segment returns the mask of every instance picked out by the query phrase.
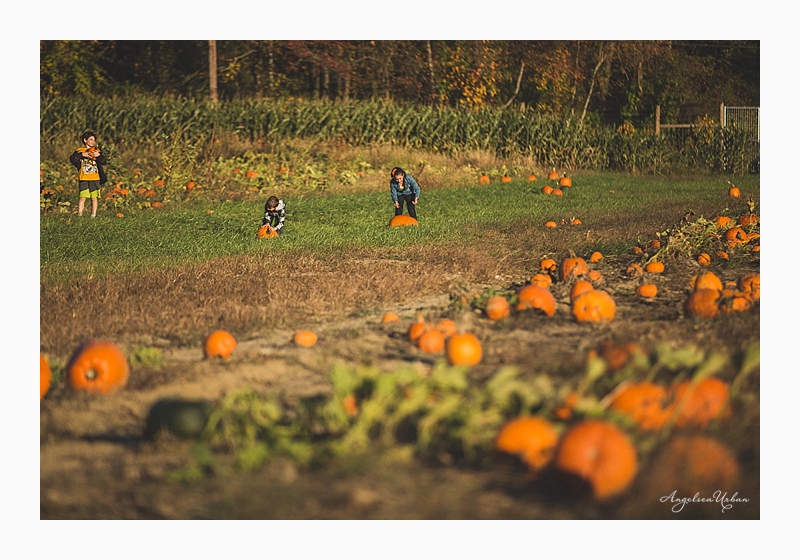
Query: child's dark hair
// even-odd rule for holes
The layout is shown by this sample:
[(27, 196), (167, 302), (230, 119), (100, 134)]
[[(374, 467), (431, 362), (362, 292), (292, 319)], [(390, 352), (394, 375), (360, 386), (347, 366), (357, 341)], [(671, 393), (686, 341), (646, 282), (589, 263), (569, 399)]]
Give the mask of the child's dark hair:
[(84, 143), (89, 137), (93, 137), (93, 135), (96, 139), (96, 134), (92, 131), (88, 130), (82, 134), (81, 138)]
[(272, 209), (276, 208), (279, 202), (279, 199), (275, 196), (270, 196), (267, 200), (265, 205), (267, 209)]
[(401, 168), (397, 167), (393, 167), (391, 171), (391, 177), (393, 178), (398, 174), (406, 175), (405, 171)]

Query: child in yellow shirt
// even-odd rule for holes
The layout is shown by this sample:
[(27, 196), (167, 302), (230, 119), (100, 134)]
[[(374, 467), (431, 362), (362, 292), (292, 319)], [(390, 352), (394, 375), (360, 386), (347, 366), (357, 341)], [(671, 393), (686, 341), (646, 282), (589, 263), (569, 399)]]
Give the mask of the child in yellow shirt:
[(79, 194), (78, 215), (82, 215), (87, 197), (91, 200), (92, 208), (92, 218), (96, 217), (100, 193), (100, 188), (107, 180), (102, 166), (107, 163), (106, 157), (101, 152), (97, 144), (96, 135), (90, 131), (86, 131), (82, 136), (84, 147), (77, 149), (70, 157), (70, 162), (79, 170)]

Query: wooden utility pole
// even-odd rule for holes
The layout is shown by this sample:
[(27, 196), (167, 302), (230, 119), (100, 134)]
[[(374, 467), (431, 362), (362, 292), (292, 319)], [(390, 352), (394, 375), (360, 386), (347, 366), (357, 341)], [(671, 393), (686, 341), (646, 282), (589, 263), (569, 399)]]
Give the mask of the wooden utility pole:
[(655, 110), (655, 135), (658, 136), (660, 135), (660, 130), (661, 126), (660, 119), (660, 105), (656, 105)]
[(215, 40), (209, 40), (209, 80), (211, 101), (216, 104), (218, 102), (217, 65), (217, 48)]

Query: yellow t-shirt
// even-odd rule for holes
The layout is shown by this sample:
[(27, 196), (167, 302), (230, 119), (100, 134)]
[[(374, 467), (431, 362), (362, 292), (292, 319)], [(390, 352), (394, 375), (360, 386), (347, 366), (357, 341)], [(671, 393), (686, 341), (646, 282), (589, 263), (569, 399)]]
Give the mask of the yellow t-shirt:
[[(99, 181), (100, 177), (97, 163), (94, 158), (87, 156), (82, 156), (81, 163), (79, 170), (79, 181)], [(88, 148), (78, 148), (78, 152), (82, 154), (88, 150)]]

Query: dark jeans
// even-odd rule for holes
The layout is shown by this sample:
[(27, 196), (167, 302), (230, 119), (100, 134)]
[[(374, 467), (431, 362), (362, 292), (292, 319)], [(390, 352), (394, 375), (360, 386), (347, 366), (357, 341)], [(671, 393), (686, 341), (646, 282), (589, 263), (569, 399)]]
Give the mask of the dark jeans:
[(413, 202), (414, 198), (415, 198), (413, 194), (408, 195), (398, 195), (398, 200), (399, 206), (395, 210), (395, 215), (399, 215), (403, 214), (403, 209), (404, 201), (407, 206), (409, 214), (412, 218), (417, 219), (415, 205)]

